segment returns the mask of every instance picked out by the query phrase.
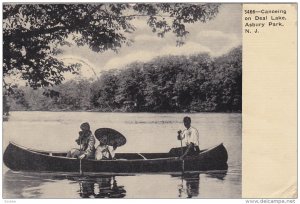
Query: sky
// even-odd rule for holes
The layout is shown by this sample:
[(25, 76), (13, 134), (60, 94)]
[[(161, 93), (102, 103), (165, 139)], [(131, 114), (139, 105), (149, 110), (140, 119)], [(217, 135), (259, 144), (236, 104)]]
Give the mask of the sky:
[[(135, 42), (130, 46), (123, 46), (118, 53), (111, 51), (107, 51), (103, 53), (97, 53), (90, 50), (87, 46), (79, 47), (75, 45), (70, 47), (63, 47), (63, 54), (58, 57), (67, 64), (77, 62), (82, 64), (80, 74), (84, 77), (95, 77), (95, 73), (98, 75), (103, 71), (116, 68), (122, 68), (126, 65), (135, 61), (146, 62), (158, 56), (171, 55), (189, 55), (204, 52), (208, 52), (214, 57), (219, 56), (226, 53), (233, 48), (242, 44), (242, 4), (222, 4), (219, 9), (219, 12), (215, 18), (205, 23), (196, 23), (187, 25), (186, 28), (190, 33), (186, 39), (184, 45), (180, 47), (176, 47), (176, 38), (173, 33), (168, 33), (164, 38), (160, 38), (154, 33), (152, 33), (150, 28), (149, 28), (142, 17), (133, 21), (137, 29), (130, 37)], [(73, 78), (72, 74), (66, 74), (66, 78)]]

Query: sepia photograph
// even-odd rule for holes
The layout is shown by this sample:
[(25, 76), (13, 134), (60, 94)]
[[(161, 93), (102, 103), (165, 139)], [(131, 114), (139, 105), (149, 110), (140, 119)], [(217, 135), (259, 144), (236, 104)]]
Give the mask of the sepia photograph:
[(238, 3), (99, 3), (2, 3), (3, 60), (2, 93), (3, 102), (2, 171), (2, 199), (69, 199), (92, 198), (167, 198), (171, 199), (202, 198), (206, 199), (223, 198), (242, 198), (242, 87), (243, 5)]

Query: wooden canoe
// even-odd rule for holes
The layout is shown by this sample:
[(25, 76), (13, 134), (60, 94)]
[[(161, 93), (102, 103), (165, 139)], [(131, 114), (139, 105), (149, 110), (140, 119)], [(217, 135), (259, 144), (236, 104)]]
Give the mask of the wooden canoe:
[[(116, 160), (102, 160), (98, 161), (91, 159), (83, 159), (81, 163), (82, 172), (101, 173), (127, 173), (150, 172), (177, 172), (182, 171), (184, 162), (184, 171), (189, 171), (225, 170), (228, 168), (227, 161), (228, 158), (227, 151), (223, 145), (221, 144), (214, 147), (200, 151), (200, 153), (194, 156), (188, 156), (182, 161), (175, 155), (171, 153), (120, 153), (115, 155)], [(5, 151), (3, 157), (4, 164), (13, 171), (26, 171), (49, 172), (79, 172), (80, 168), (80, 160), (75, 158), (67, 158), (66, 156), (67, 152), (54, 152), (35, 150), (20, 146), (14, 143), (10, 142)]]

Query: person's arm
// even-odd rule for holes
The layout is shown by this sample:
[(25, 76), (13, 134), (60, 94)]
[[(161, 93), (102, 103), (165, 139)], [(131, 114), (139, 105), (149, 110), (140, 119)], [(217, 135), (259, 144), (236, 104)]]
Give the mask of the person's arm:
[(187, 148), (183, 155), (180, 156), (180, 159), (184, 159), (190, 150), (190, 149), (194, 147), (194, 144), (191, 142), (187, 147)]
[(114, 151), (113, 147), (109, 146), (107, 147), (107, 151), (109, 155), (109, 159), (114, 159)]
[(192, 141), (194, 144), (195, 145), (199, 146), (199, 134), (198, 130), (194, 128), (193, 134), (192, 137), (193, 135), (193, 140)]
[(85, 152), (86, 155), (89, 155), (94, 151), (95, 139), (93, 135), (91, 135), (89, 139), (88, 146)]
[(117, 147), (117, 143), (115, 143), (112, 147), (111, 153), (112, 159), (115, 159), (115, 152), (118, 146)]
[(78, 138), (74, 141), (79, 145), (81, 144), (82, 136), (81, 137), (81, 132), (80, 130)]
[(197, 143), (194, 145), (198, 145), (199, 148), (200, 144), (200, 138), (199, 133), (197, 129), (195, 129), (196, 131), (196, 138), (197, 142), (196, 140)]
[(89, 138), (88, 146), (87, 149), (86, 149), (84, 154), (80, 156), (80, 159), (82, 159), (89, 155), (93, 152), (95, 143), (95, 139), (93, 135), (92, 134)]

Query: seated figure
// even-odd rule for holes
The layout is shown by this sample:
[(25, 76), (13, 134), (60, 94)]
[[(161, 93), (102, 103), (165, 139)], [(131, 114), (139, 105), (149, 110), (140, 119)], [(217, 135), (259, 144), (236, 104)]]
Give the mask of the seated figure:
[(98, 160), (106, 160), (115, 159), (115, 150), (117, 149), (117, 145), (113, 145), (113, 147), (105, 144), (105, 142), (101, 142), (100, 140), (100, 143), (96, 149), (95, 154), (95, 159)]
[(94, 148), (95, 143), (95, 139), (91, 131), (90, 132), (90, 127), (88, 123), (84, 123), (80, 125), (81, 131), (79, 132), (79, 136), (76, 142), (80, 147), (79, 149), (70, 149), (72, 150), (68, 152), (67, 157), (76, 158), (81, 158), (79, 159), (88, 158), (94, 158), (95, 146)]

